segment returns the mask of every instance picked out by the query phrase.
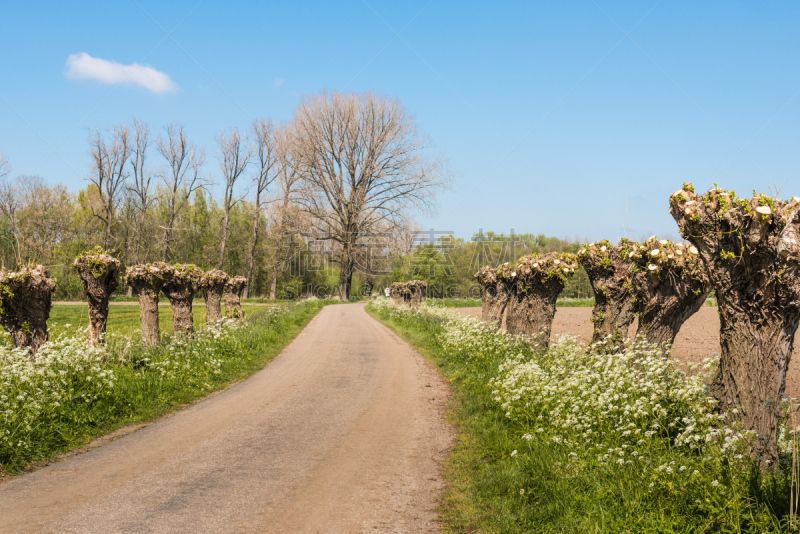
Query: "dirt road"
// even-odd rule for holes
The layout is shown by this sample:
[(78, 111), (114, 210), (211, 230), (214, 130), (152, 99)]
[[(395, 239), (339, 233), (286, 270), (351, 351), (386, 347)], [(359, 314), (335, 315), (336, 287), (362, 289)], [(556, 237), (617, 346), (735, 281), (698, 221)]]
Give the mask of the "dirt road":
[(434, 510), (443, 485), (439, 468), (452, 442), (452, 432), (443, 419), (448, 389), (436, 371), (402, 341), (367, 315), (361, 304), (327, 306), (286, 350), (263, 370), (237, 386), (98, 449), (0, 485), (0, 532), (334, 532), (438, 532)]

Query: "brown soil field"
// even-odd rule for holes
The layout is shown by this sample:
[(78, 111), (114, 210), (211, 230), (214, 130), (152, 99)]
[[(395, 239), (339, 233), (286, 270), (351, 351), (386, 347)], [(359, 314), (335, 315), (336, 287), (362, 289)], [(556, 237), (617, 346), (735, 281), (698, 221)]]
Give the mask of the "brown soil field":
[[(719, 355), (719, 318), (716, 307), (703, 307), (684, 324), (677, 336), (673, 348), (673, 358), (685, 363), (700, 362), (706, 358)], [(551, 335), (551, 339), (560, 335), (567, 334), (575, 335), (583, 342), (589, 342), (592, 334), (592, 325), (590, 321), (592, 309), (587, 307), (563, 307), (557, 309)], [(795, 357), (789, 365), (786, 382), (786, 396), (796, 399), (800, 397), (800, 361)], [(451, 308), (452, 311), (480, 318), (481, 308)], [(629, 331), (630, 336), (635, 334), (637, 324), (635, 320)], [(798, 353), (800, 339), (795, 339), (794, 352)]]

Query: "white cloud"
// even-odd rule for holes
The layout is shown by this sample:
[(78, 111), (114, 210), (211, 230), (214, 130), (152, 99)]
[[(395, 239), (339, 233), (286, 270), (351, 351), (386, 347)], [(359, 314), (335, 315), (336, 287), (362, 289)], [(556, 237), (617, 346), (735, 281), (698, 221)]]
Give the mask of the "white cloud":
[(168, 75), (151, 67), (137, 64), (126, 65), (94, 57), (82, 52), (68, 56), (66, 76), (79, 79), (90, 79), (109, 84), (121, 83), (138, 85), (158, 94), (175, 91), (178, 87)]
[(280, 78), (276, 78), (274, 84), (275, 88), (280, 88), (285, 82), (285, 80)]

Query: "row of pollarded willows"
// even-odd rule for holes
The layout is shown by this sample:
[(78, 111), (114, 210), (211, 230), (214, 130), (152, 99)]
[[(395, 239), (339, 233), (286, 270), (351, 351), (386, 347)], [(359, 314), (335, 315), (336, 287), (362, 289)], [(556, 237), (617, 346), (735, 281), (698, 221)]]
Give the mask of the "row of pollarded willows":
[[(620, 342), (635, 315), (639, 315), (639, 333), (653, 343), (671, 342), (686, 319), (700, 307), (711, 289), (715, 290), (720, 318), (720, 360), (708, 394), (717, 401), (717, 409), (755, 436), (751, 451), (763, 469), (778, 461), (777, 434), (781, 400), (784, 396), (786, 375), (800, 318), (800, 200), (796, 196), (787, 202), (754, 192), (752, 198), (737, 198), (734, 192), (716, 187), (700, 196), (689, 183), (670, 196), (670, 211), (688, 245), (654, 238), (638, 244), (623, 239), (617, 246), (605, 241), (587, 245), (578, 252), (577, 260), (586, 270), (596, 295), (593, 342), (609, 337)], [(506, 300), (508, 331), (527, 333), (547, 332), (559, 279), (569, 276), (569, 270), (542, 267), (555, 264), (555, 256), (521, 258), (513, 268), (507, 264), (497, 270), (487, 267), (475, 274), (484, 295), (484, 319), (498, 324)]]
[(215, 324), (222, 319), (221, 304), (225, 304), (228, 315), (232, 317), (243, 318), (244, 314), (240, 299), (247, 282), (242, 276), (231, 277), (221, 270), (203, 271), (195, 266), (179, 264), (171, 265), (159, 262), (129, 267), (126, 272), (125, 280), (133, 289), (139, 299), (143, 340), (148, 344), (157, 344), (160, 340), (158, 313), (159, 294), (163, 293), (170, 302), (173, 318), (173, 335), (192, 335), (194, 327), (192, 304), (197, 291), (202, 291), (207, 306), (207, 324)]
[(530, 255), (519, 259), (513, 267), (506, 263), (499, 268), (483, 267), (474, 275), (481, 288), (483, 304), (482, 319), (499, 327), (505, 309), (507, 329), (510, 333), (530, 336), (541, 335), (539, 341), (544, 344), (548, 342), (558, 296), (579, 265), (585, 268), (595, 294), (595, 304), (592, 316), (594, 327), (592, 343), (610, 339), (615, 346), (621, 344), (635, 316), (640, 317), (637, 335), (654, 344), (671, 343), (684, 322), (701, 307), (712, 287), (695, 248), (653, 237), (641, 244), (623, 240), (617, 245), (602, 241), (583, 246), (577, 255), (567, 254)]
[[(173, 331), (174, 335), (193, 334), (192, 302), (197, 291), (203, 290), (208, 310), (207, 322), (212, 325), (222, 318), (221, 303), (224, 302), (228, 314), (233, 317), (244, 317), (240, 298), (246, 284), (245, 277), (230, 277), (222, 271), (205, 272), (192, 265), (171, 265), (160, 263), (130, 267), (126, 274), (126, 280), (134, 289), (139, 297), (143, 339), (150, 344), (159, 342), (158, 309), (159, 294), (163, 292), (170, 301), (173, 317)], [(52, 297), (57, 285), (43, 265), (27, 265), (16, 271), (0, 270), (0, 323), (10, 335), (14, 348), (28, 348), (32, 357), (48, 339), (47, 321), (50, 313)], [(96, 249), (84, 253), (75, 259), (73, 265), (82, 280), (89, 304), (89, 325), (86, 336), (93, 346), (102, 341), (105, 335), (109, 309), (109, 298), (118, 285), (120, 262), (105, 251)]]
[(396, 304), (407, 305), (414, 307), (418, 307), (421, 303), (422, 299), (426, 297), (428, 285), (427, 282), (419, 280), (412, 280), (404, 283), (394, 282), (390, 287), (390, 295)]

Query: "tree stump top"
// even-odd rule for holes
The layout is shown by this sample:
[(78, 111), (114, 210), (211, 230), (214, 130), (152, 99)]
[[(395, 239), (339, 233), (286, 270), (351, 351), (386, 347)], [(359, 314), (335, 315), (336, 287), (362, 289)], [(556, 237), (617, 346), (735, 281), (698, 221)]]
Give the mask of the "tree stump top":
[(482, 267), (475, 273), (473, 277), (477, 280), (479, 284), (484, 285), (491, 285), (495, 284), (499, 281), (498, 274), (497, 270), (489, 265)]
[(142, 283), (151, 284), (155, 282), (159, 283), (163, 283), (172, 266), (162, 262), (155, 262), (148, 264), (144, 264), (128, 267), (126, 271), (125, 278), (126, 283), (130, 285), (137, 282)]
[(200, 280), (201, 287), (207, 288), (213, 286), (217, 286), (226, 284), (230, 279), (229, 275), (223, 271), (216, 269), (204, 272)]
[(545, 255), (535, 254), (527, 255), (519, 258), (512, 269), (508, 264), (504, 264), (499, 276), (503, 281), (528, 283), (535, 282), (544, 282), (552, 280), (558, 280), (563, 284), (573, 275), (578, 267), (575, 255), (568, 253), (550, 253)]
[(702, 280), (705, 276), (705, 267), (699, 255), (697, 248), (687, 243), (677, 243), (664, 239), (659, 240), (655, 235), (642, 243), (626, 242), (622, 252), (623, 258), (630, 262), (633, 271), (648, 271), (652, 276), (662, 277), (670, 273), (674, 273), (681, 276), (692, 276)]
[(50, 278), (48, 270), (42, 265), (26, 265), (16, 271), (0, 270), (0, 296), (4, 298), (13, 296), (13, 289), (24, 287), (37, 290), (55, 291), (56, 286), (55, 281)]
[(247, 279), (242, 276), (237, 276), (233, 277), (229, 277), (226, 283), (226, 285), (232, 288), (237, 292), (243, 290), (247, 283)]
[(390, 294), (394, 295), (398, 294), (401, 295), (406, 294), (410, 294), (411, 290), (408, 288), (407, 283), (399, 282), (393, 282), (390, 287)]
[(427, 289), (428, 283), (424, 281), (420, 280), (411, 280), (406, 283), (406, 287), (411, 291), (415, 291), (422, 288)]

